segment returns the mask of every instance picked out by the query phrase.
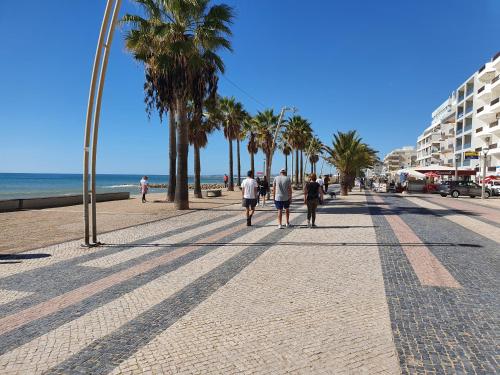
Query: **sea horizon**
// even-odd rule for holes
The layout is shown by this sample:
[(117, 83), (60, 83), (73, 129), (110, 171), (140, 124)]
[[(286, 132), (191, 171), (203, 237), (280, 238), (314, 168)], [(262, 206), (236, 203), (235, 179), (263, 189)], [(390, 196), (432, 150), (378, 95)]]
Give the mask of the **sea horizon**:
[[(82, 173), (32, 173), (10, 172), (8, 173), (0, 173), (0, 200), (33, 198), (65, 195), (82, 194)], [(139, 182), (144, 174), (118, 174), (100, 173), (96, 175), (96, 188), (98, 193), (115, 192), (124, 191), (133, 194), (139, 194)], [(218, 175), (201, 175), (201, 182), (209, 184), (223, 183), (223, 174)], [(169, 175), (148, 175), (150, 184), (168, 184)], [(167, 188), (151, 188), (149, 192), (156, 193), (166, 192)], [(188, 183), (194, 183), (194, 175), (188, 175)]]

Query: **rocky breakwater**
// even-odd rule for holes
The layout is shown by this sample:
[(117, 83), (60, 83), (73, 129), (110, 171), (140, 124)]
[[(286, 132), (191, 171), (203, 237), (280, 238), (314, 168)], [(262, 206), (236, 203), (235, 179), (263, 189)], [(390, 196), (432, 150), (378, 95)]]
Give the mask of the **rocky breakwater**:
[[(224, 184), (218, 183), (204, 183), (206, 184), (201, 184), (201, 189), (204, 190), (225, 189)], [(164, 189), (168, 188), (168, 184), (150, 184), (149, 187), (152, 188), (160, 188)], [(190, 190), (194, 190), (194, 184), (189, 184), (188, 187)]]

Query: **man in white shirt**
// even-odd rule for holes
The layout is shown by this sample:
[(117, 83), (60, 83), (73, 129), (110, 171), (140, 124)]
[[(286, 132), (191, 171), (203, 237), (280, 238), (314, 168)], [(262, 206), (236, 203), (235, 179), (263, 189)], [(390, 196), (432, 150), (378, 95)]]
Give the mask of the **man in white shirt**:
[(247, 178), (243, 181), (241, 185), (242, 191), (242, 206), (246, 208), (247, 226), (251, 226), (251, 219), (255, 211), (255, 207), (257, 203), (257, 197), (258, 185), (256, 181), (254, 180), (252, 171), (248, 171)]
[[(324, 180), (320, 177), (322, 176), (319, 176), (316, 181), (320, 186), (320, 189), (324, 191)], [(318, 196), (319, 202), (319, 204), (323, 204), (323, 202), (320, 196)]]

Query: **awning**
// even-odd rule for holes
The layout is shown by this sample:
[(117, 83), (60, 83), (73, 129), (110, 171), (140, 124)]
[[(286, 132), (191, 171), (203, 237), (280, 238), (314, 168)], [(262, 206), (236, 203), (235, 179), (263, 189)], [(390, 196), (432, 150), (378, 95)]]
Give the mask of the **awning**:
[[(415, 170), (422, 173), (433, 172), (441, 176), (450, 176), (455, 174), (455, 168), (451, 167), (444, 166), (438, 165), (429, 165), (431, 166), (420, 167), (416, 167)], [(458, 168), (457, 171), (459, 176), (471, 176), (476, 174), (476, 169), (470, 169)]]

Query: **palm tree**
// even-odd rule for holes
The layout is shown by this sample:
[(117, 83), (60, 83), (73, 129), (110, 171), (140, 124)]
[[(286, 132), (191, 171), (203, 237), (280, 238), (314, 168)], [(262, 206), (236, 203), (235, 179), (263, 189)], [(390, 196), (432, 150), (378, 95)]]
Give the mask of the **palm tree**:
[(311, 138), (307, 145), (307, 152), (310, 164), (311, 164), (311, 173), (316, 173), (316, 163), (317, 163), (322, 152), (323, 145), (319, 139), (319, 138), (315, 137)]
[(146, 18), (136, 15), (132, 15), (128, 14), (123, 17), (122, 23), (133, 25), (135, 27), (127, 31), (125, 38), (125, 46), (132, 53), (134, 58), (144, 64), (145, 68), (145, 81), (144, 85), (146, 109), (147, 115), (150, 118), (154, 110), (158, 111), (161, 120), (165, 112), (168, 112), (169, 118), (169, 178), (167, 200), (172, 202), (174, 199), (176, 182), (176, 134), (175, 101), (171, 94), (173, 89), (165, 86), (169, 84), (161, 68), (160, 57), (161, 45), (164, 38), (162, 35), (161, 30), (164, 24), (164, 18), (163, 9), (161, 3), (157, 1), (141, 2)]
[[(302, 154), (306, 147), (309, 140), (312, 135), (312, 131), (310, 122), (300, 116), (296, 115), (287, 120), (287, 127), (285, 132), (286, 138), (291, 146), (295, 151), (296, 156), (295, 159), (295, 180), (297, 184), (302, 183), (303, 169), (303, 156)], [(299, 167), (299, 160), (300, 162), (300, 170)], [(300, 175), (300, 181), (298, 180)]]
[(365, 144), (354, 129), (345, 133), (339, 132), (333, 136), (332, 147), (323, 146), (323, 150), (328, 154), (326, 160), (335, 166), (340, 175), (341, 195), (347, 195), (350, 187), (356, 175), (364, 168), (370, 167), (377, 160), (376, 151)]
[(226, 38), (232, 34), (229, 27), (233, 17), (232, 8), (224, 4), (209, 6), (208, 0), (135, 0), (143, 9), (148, 18), (146, 19), (136, 15), (126, 15), (123, 20), (132, 27), (127, 36), (127, 46), (137, 60), (144, 61), (146, 68), (146, 103), (149, 107), (163, 110), (171, 102), (170, 111), (174, 109), (176, 114), (177, 160), (176, 172), (175, 205), (177, 209), (189, 209), (187, 157), (189, 145), (189, 123), (187, 119), (187, 105), (190, 100), (199, 108), (205, 97), (214, 97), (217, 89), (217, 74), (224, 71), (224, 64), (217, 52), (222, 49), (231, 50), (230, 43)]
[(255, 120), (257, 144), (258, 144), (260, 149), (262, 150), (266, 157), (266, 169), (265, 173), (268, 181), (270, 181), (271, 176), (271, 172), (270, 168), (271, 164), (271, 156), (273, 145), (273, 138), (278, 119), (278, 116), (273, 113), (275, 112), (271, 109), (268, 109), (262, 112), (258, 112), (254, 119)]
[(199, 111), (194, 110), (191, 106), (188, 117), (190, 126), (189, 127), (189, 143), (193, 146), (194, 170), (194, 196), (198, 198), (202, 198), (201, 185), (201, 166), (200, 149), (205, 148), (208, 143), (208, 135), (218, 128), (219, 122), (216, 111), (210, 104), (206, 107), (207, 111), (204, 115)]
[(238, 158), (239, 156), (239, 141), (241, 130), (241, 125), (243, 122), (245, 115), (242, 104), (236, 101), (234, 97), (229, 98), (224, 96), (223, 98), (219, 98), (218, 103), (223, 121), (224, 136), (228, 140), (229, 150), (229, 178), (228, 191), (234, 191), (233, 151), (233, 140), (237, 140), (238, 152)]
[(253, 175), (255, 175), (255, 166), (254, 157), (257, 153), (259, 149), (259, 145), (257, 144), (256, 133), (256, 126), (254, 118), (247, 114), (243, 122), (243, 131), (246, 138), (248, 138), (247, 148), (250, 158), (250, 167)]

